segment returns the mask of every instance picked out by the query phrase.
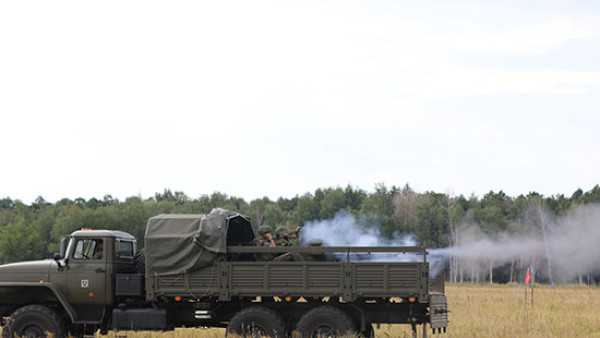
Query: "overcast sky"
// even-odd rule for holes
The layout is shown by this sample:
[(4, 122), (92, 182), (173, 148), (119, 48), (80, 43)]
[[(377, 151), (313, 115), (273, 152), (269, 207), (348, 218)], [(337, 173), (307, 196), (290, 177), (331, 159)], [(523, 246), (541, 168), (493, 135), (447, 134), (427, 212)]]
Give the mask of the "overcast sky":
[(31, 202), (40, 195), (50, 201), (66, 198), (150, 196), (167, 188), (182, 191), (192, 197), (219, 191), (248, 200), (259, 197), (291, 197), (324, 187), (352, 185), (372, 192), (375, 183), (404, 186), (407, 182), (418, 192), (431, 191), (470, 195), (502, 190), (512, 196), (537, 191), (546, 195), (570, 194), (577, 188), (588, 190), (600, 182), (600, 3), (594, 1), (337, 1), (1, 1), (0, 6), (0, 196)]

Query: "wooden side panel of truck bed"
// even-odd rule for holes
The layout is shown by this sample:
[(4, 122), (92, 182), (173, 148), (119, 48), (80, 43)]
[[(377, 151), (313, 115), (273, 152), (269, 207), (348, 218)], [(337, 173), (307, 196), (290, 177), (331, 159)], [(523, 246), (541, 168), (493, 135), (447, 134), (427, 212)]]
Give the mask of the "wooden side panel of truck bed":
[(403, 297), (417, 297), (424, 302), (428, 298), (428, 263), (403, 262), (232, 262), (220, 262), (212, 266), (191, 273), (165, 277), (149, 277), (148, 285), (155, 296), (204, 298), (208, 296), (217, 297), (223, 302), (235, 297), (277, 296), (306, 297), (341, 297), (346, 301), (352, 301), (358, 298)]

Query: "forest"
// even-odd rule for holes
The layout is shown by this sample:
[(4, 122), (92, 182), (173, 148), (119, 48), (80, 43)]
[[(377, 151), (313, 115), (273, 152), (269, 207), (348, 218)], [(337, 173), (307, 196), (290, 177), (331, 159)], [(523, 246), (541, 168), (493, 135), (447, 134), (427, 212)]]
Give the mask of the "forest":
[(7, 197), (0, 199), (0, 263), (47, 258), (58, 251), (61, 236), (82, 228), (122, 230), (133, 234), (142, 247), (145, 227), (148, 218), (163, 213), (207, 213), (213, 208), (218, 207), (237, 211), (250, 217), (254, 227), (266, 224), (275, 227), (295, 228), (317, 220), (329, 220), (341, 211), (369, 221), (367, 227), (375, 230), (379, 237), (390, 239), (409, 235), (416, 245), (426, 246), (434, 252), (438, 249), (477, 243), (465, 239), (465, 234), (478, 234), (474, 238), (492, 243), (507, 243), (506, 238), (531, 240), (541, 244), (543, 254), (537, 255), (522, 251), (501, 259), (479, 254), (475, 257), (453, 253), (441, 261), (448, 280), (455, 282), (470, 280), (476, 282), (514, 282), (520, 280), (528, 266), (535, 266), (539, 281), (585, 282), (590, 279), (594, 280), (597, 266), (584, 262), (575, 270), (558, 277), (561, 262), (553, 263), (556, 255), (551, 252), (553, 228), (562, 227), (561, 222), (554, 221), (572, 213), (582, 206), (592, 206), (600, 202), (600, 186), (596, 185), (590, 191), (577, 190), (569, 196), (562, 195), (546, 196), (533, 192), (526, 195), (510, 196), (501, 191), (492, 191), (482, 196), (457, 196), (430, 191), (416, 192), (408, 184), (402, 187), (379, 183), (370, 192), (354, 186), (321, 188), (311, 193), (273, 200), (265, 197), (249, 201), (219, 192), (191, 197), (182, 192), (167, 189), (148, 198), (132, 196), (122, 200), (107, 195), (99, 199), (67, 198), (51, 203), (40, 196), (30, 205)]

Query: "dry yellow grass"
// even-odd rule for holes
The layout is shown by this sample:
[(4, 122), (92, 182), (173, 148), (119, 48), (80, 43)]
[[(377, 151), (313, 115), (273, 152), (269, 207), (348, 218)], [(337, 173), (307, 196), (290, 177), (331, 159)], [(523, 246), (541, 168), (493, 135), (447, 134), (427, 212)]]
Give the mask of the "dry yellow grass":
[[(470, 284), (448, 285), (446, 291), (449, 302), (449, 313), (450, 325), (446, 334), (432, 336), (429, 330), (429, 337), (600, 337), (600, 288), (571, 285), (560, 285), (555, 289), (549, 286), (535, 286), (534, 295), (534, 307), (531, 306), (531, 289), (526, 303), (524, 299), (524, 290), (522, 285), (479, 285)], [(215, 329), (202, 328), (198, 329), (178, 329), (174, 331), (161, 333), (145, 332), (110, 332), (108, 337), (159, 338), (174, 338), (195, 337), (220, 338), (224, 337), (224, 329)], [(376, 337), (411, 337), (410, 325), (383, 325), (375, 329)]]
[[(534, 286), (534, 307), (531, 306), (531, 289), (528, 290), (527, 304), (524, 298), (524, 287), (520, 285), (482, 285), (466, 283), (447, 286), (446, 292), (449, 304), (449, 328), (444, 337), (600, 337), (600, 288), (574, 285), (558, 285), (556, 289), (549, 286)], [(411, 332), (409, 326), (383, 325), (376, 331), (376, 337), (411, 337)]]
[(449, 315), (451, 321), (449, 331), (453, 337), (600, 337), (600, 289), (596, 287), (591, 288), (575, 285), (560, 285), (555, 289), (550, 286), (535, 286), (534, 293), (534, 307), (531, 306), (531, 289), (526, 303), (524, 297), (524, 289), (522, 285), (481, 285), (463, 284), (465, 285), (450, 286), (447, 291), (451, 313)]

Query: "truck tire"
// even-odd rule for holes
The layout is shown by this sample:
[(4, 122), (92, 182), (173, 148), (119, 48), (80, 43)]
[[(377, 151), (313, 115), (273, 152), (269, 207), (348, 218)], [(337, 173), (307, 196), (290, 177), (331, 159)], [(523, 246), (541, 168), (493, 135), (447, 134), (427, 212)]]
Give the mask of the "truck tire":
[(143, 250), (139, 251), (135, 254), (133, 264), (135, 274), (136, 273), (145, 275), (145, 255)]
[(301, 337), (337, 337), (356, 333), (356, 329), (354, 323), (347, 313), (335, 307), (329, 306), (320, 306), (309, 311), (301, 317), (297, 324), (296, 330), (300, 333)]
[(268, 308), (260, 306), (254, 306), (243, 309), (239, 312), (231, 319), (227, 328), (227, 335), (234, 334), (244, 337), (267, 337), (281, 338), (286, 337), (287, 332), (285, 323), (279, 314)]
[(47, 337), (47, 332), (58, 338), (65, 337), (65, 324), (63, 319), (57, 313), (45, 306), (37, 305), (28, 305), (20, 308), (11, 314), (8, 325), (3, 330), (3, 337), (14, 337), (15, 335), (19, 337)]
[(4, 328), (3, 326), (2, 334), (2, 338), (11, 338), (10, 334), (9, 329), (6, 325)]

